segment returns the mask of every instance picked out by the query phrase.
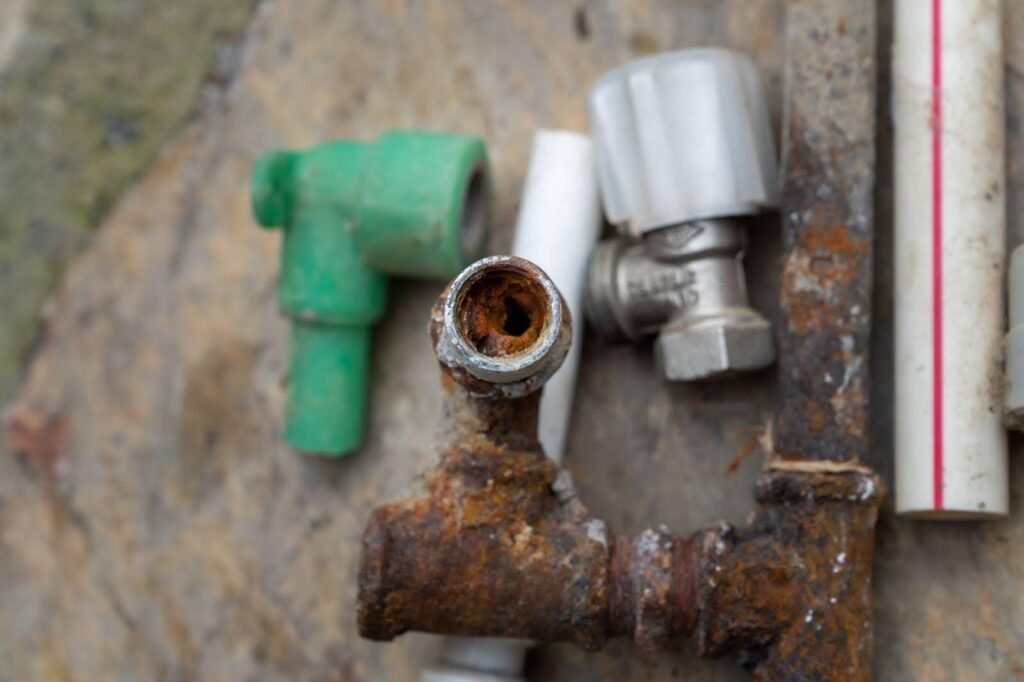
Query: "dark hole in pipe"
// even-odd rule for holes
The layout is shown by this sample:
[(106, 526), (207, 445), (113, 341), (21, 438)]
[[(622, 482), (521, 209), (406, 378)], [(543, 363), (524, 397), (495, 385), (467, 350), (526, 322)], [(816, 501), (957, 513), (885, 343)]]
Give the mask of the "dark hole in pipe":
[(470, 260), (477, 258), (481, 253), (485, 236), (488, 215), (486, 179), (482, 168), (475, 168), (467, 182), (460, 219), (460, 248), (464, 258)]
[(505, 313), (505, 320), (503, 325), (503, 329), (506, 334), (518, 337), (522, 335), (530, 328), (532, 321), (530, 312), (523, 307), (518, 301), (510, 297), (506, 297), (504, 301)]
[(459, 305), (458, 316), (461, 332), (470, 345), (483, 354), (493, 357), (511, 356), (525, 351), (536, 343), (547, 323), (550, 302), (540, 283), (530, 278), (526, 273), (511, 268), (498, 268), (484, 273), (475, 281), (470, 284)]

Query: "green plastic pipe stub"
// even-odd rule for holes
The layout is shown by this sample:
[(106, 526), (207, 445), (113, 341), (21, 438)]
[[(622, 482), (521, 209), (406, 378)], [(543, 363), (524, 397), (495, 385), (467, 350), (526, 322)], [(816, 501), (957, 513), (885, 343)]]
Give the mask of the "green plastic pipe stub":
[(371, 331), (369, 326), (322, 325), (295, 320), (291, 329), (290, 390), (286, 416), (285, 438), (295, 448), (306, 452), (329, 454), (344, 454), (358, 449), (362, 441), (366, 420), (366, 396), (370, 359)]
[(363, 438), (369, 384), (370, 330), (386, 311), (388, 275), (449, 279), (481, 255), (489, 224), (491, 186), (489, 165), (483, 141), (475, 137), (419, 131), (392, 131), (372, 143), (345, 140), (328, 143), (305, 151), (272, 151), (260, 158), (252, 171), (251, 197), (253, 214), (261, 226), (283, 230), (278, 296), (282, 311), (293, 320), (289, 397), (285, 429), (286, 440), (299, 450), (328, 455), (342, 455), (358, 450)]

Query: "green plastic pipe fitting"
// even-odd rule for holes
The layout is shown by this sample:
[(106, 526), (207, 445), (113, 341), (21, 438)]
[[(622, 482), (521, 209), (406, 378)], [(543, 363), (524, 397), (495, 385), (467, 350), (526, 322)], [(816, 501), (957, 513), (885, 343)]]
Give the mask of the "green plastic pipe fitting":
[(386, 311), (388, 276), (450, 279), (481, 255), (489, 225), (490, 199), (490, 168), (484, 144), (479, 138), (421, 131), (389, 131), (371, 143), (341, 140), (303, 151), (271, 151), (259, 159), (253, 171), (251, 201), (259, 225), (284, 231), (278, 297), (283, 312), (291, 318), (290, 384), (284, 438), (298, 450), (337, 457), (357, 450), (363, 441), (367, 408), (372, 327)]

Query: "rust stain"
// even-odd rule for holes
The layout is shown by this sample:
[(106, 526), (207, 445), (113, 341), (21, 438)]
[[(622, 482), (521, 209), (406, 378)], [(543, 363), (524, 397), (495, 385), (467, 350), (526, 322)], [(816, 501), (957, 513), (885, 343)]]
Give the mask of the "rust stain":
[[(827, 306), (821, 304), (821, 295), (809, 292), (798, 292), (786, 291), (783, 296), (787, 309), (786, 323), (789, 330), (799, 335), (811, 335), (835, 328), (836, 323), (841, 321), (847, 314), (847, 310), (840, 306)], [(839, 283), (840, 277), (834, 277), (828, 287), (830, 288)]]
[(810, 430), (814, 432), (819, 432), (824, 429), (828, 419), (828, 415), (825, 409), (819, 404), (812, 401), (806, 401), (804, 407), (804, 411), (807, 421), (807, 425)]
[(545, 294), (540, 284), (513, 273), (499, 272), (488, 274), (472, 284), (459, 309), (459, 319), (467, 337), (481, 353), (491, 356), (507, 356), (519, 353), (533, 345), (547, 324), (547, 310)]
[(834, 328), (850, 316), (850, 309), (859, 295), (860, 280), (863, 276), (863, 260), (867, 257), (868, 243), (850, 234), (848, 230), (841, 227), (809, 229), (799, 233), (797, 245), (791, 249), (782, 274), (782, 294), (788, 327), (796, 334), (803, 335)]
[(50, 482), (56, 479), (60, 460), (66, 443), (67, 433), (66, 425), (62, 416), (44, 416), (24, 408), (15, 408), (10, 409), (5, 416), (6, 445), (10, 452), (19, 460), (27, 465), (37, 475)]
[(753, 435), (742, 445), (729, 461), (726, 468), (726, 474), (731, 476), (736, 473), (743, 462), (758, 449), (761, 442), (759, 435)]
[(868, 243), (863, 239), (851, 234), (846, 225), (837, 225), (821, 227), (810, 227), (802, 231), (799, 235), (799, 243), (805, 248), (815, 251), (822, 251), (830, 255), (849, 256), (857, 256), (867, 252)]

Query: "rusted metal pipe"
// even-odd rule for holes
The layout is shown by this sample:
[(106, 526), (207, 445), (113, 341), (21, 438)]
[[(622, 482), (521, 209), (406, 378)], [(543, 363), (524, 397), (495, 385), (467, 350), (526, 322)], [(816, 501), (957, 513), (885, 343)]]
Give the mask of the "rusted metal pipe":
[(432, 313), (431, 334), (438, 355), (445, 394), (445, 421), (439, 465), (426, 476), (423, 495), (376, 508), (364, 534), (358, 617), (362, 635), (385, 641), (412, 629), (440, 634), (515, 637), (546, 641), (571, 641), (588, 650), (598, 649), (612, 636), (632, 636), (644, 649), (661, 650), (682, 637), (695, 635), (702, 654), (714, 656), (736, 651), (760, 679), (775, 679), (794, 671), (846, 670), (849, 674), (831, 679), (865, 680), (870, 663), (870, 583), (871, 536), (881, 489), (872, 473), (853, 469), (841, 472), (768, 471), (758, 483), (759, 508), (749, 526), (737, 529), (723, 523), (686, 538), (674, 538), (665, 529), (647, 530), (632, 538), (616, 536), (577, 499), (570, 477), (545, 456), (536, 438), (537, 405), (543, 380), (557, 369), (568, 343), (570, 322), (555, 288), (540, 270), (523, 259), (496, 256), (473, 265), (445, 291)]
[(876, 23), (874, 0), (797, 0), (788, 4), (785, 73), (785, 114), (782, 149), (783, 185), (781, 208), (785, 253), (781, 297), (783, 320), (779, 334), (779, 387), (781, 404), (774, 426), (774, 448), (779, 457), (792, 460), (856, 461), (866, 455), (868, 410), (868, 360), (872, 271), (874, 165), (875, 161)]
[(432, 311), (430, 330), (441, 367), (446, 416), (440, 464), (426, 477), (424, 496), (375, 509), (365, 534), (360, 580), (359, 623), (364, 637), (389, 639), (411, 629), (451, 635), (490, 635), (552, 641), (572, 641), (588, 649), (597, 649), (612, 635), (629, 634), (655, 648), (663, 639), (693, 629), (695, 611), (695, 545), (650, 530), (633, 540), (611, 538), (604, 522), (591, 515), (576, 497), (570, 476), (545, 456), (535, 435), (541, 384), (558, 368), (568, 348), (571, 322), (559, 294), (546, 275), (528, 261), (513, 257), (492, 257), (471, 266), (448, 288)]

